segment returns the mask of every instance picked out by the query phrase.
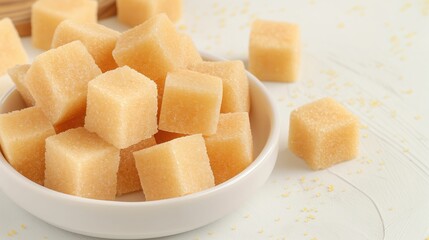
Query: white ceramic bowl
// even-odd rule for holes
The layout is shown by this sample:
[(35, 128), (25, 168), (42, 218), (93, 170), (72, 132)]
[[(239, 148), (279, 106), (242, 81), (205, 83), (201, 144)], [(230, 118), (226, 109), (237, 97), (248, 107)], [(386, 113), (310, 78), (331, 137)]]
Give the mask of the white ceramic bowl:
[[(184, 232), (203, 226), (221, 218), (240, 206), (266, 182), (275, 164), (278, 152), (279, 124), (274, 104), (264, 86), (252, 75), (248, 73), (250, 83), (251, 103), (251, 109), (250, 116), (256, 157), (253, 163), (237, 176), (219, 185), (204, 191), (182, 197), (156, 201), (142, 202), (134, 202), (140, 196), (136, 194), (113, 201), (94, 200), (68, 195), (54, 191), (34, 183), (22, 176), (11, 167), (1, 154), (0, 156), (0, 188), (11, 200), (30, 213), (46, 222), (63, 229), (73, 232), (96, 237), (123, 239), (130, 239), (160, 237)], [(0, 109), (2, 113), (22, 108), (23, 102), (19, 94), (15, 89), (11, 89), (0, 102)], [(207, 54), (202, 54), (206, 60), (224, 60)]]

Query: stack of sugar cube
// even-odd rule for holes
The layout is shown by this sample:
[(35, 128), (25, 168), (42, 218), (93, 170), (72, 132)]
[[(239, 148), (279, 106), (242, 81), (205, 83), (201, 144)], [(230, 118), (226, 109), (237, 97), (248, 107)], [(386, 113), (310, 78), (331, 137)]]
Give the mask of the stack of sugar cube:
[[(5, 157), (16, 170), (29, 179), (48, 188), (68, 194), (94, 199), (111, 200), (120, 195), (143, 190), (147, 201), (182, 196), (209, 188), (228, 180), (238, 174), (253, 161), (253, 144), (248, 113), (250, 109), (249, 86), (243, 63), (239, 61), (204, 62), (190, 37), (177, 31), (167, 14), (157, 14), (126, 32), (120, 33), (98, 24), (89, 16), (93, 15), (93, 5), (84, 0), (79, 4), (67, 0), (67, 7), (75, 10), (62, 15), (62, 6), (52, 0), (40, 0), (33, 7), (35, 32), (46, 21), (50, 21), (44, 35), (33, 34), (33, 43), (37, 46), (50, 49), (36, 57), (31, 65), (18, 65), (10, 69), (9, 73), (27, 106), (21, 110), (0, 114), (0, 144)], [(167, 3), (159, 2), (159, 8)]]

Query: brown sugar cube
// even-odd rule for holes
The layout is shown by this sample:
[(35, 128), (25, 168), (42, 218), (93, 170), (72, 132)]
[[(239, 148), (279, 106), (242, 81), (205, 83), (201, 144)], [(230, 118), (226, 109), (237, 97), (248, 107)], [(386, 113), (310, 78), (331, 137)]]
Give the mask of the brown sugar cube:
[(182, 49), (184, 61), (184, 67), (197, 64), (203, 61), (203, 60), (196, 47), (191, 37), (185, 33), (180, 33), (180, 41), (179, 45)]
[(52, 42), (52, 47), (55, 48), (79, 39), (85, 46), (94, 59), (96, 63), (103, 72), (115, 69), (117, 65), (113, 58), (112, 53), (120, 33), (97, 23), (82, 23), (71, 20), (66, 20), (59, 24), (55, 31)]
[(85, 115), (83, 114), (67, 121), (56, 125), (54, 125), (55, 130), (57, 134), (66, 131), (70, 129), (81, 127), (84, 127), (85, 117)]
[(238, 174), (246, 168), (253, 160), (253, 143), (249, 117), (247, 112), (237, 112), (235, 113), (226, 113), (220, 115), (219, 122), (216, 134), (206, 137), (205, 140), (206, 145), (211, 167), (215, 178), (216, 185), (220, 184), (230, 179)]
[(117, 183), (117, 174), (120, 158), (120, 154), (119, 150), (98, 137), (97, 134), (88, 132), (85, 128), (76, 128), (64, 132), (46, 139), (46, 159), (45, 186), (51, 189), (68, 194), (89, 198), (107, 200), (115, 200)]
[[(118, 20), (122, 23), (133, 27), (138, 25), (144, 22), (153, 16), (157, 14), (157, 5), (158, 0), (116, 0), (117, 14)], [(135, 13), (138, 12), (138, 14)]]
[(46, 50), (50, 48), (53, 36), (56, 28), (63, 20), (70, 19), (82, 22), (88, 22), (97, 23), (97, 1), (87, 0), (38, 0), (32, 5), (31, 16), (32, 42), (34, 47)]
[(194, 59), (188, 51), (196, 51), (184, 37), (176, 31), (175, 27), (165, 14), (160, 14), (151, 18), (142, 24), (131, 29), (123, 33), (119, 38), (113, 52), (113, 56), (119, 66), (127, 65), (148, 77), (156, 82), (158, 86), (160, 96), (163, 91), (164, 83), (167, 73), (185, 67), (188, 63), (186, 62)]
[(8, 113), (0, 114), (0, 142), (3, 154), (8, 161), (16, 170), (29, 179), (43, 186), (45, 165), (45, 140), (46, 138), (55, 134), (54, 128), (41, 110), (37, 107), (30, 107), (21, 110)]
[(13, 82), (15, 83), (17, 91), (19, 92), (23, 99), (26, 104), (27, 107), (33, 106), (35, 105), (35, 101), (28, 89), (28, 88), (27, 84), (25, 80), (26, 74), (30, 66), (29, 64), (26, 64), (22, 65), (17, 65), (9, 69), (8, 68), (8, 73)]
[(156, 145), (155, 137), (151, 137), (140, 142), (125, 149), (120, 149), (120, 161), (119, 168), (117, 176), (117, 196), (121, 196), (121, 195), (142, 190), (137, 170), (135, 164), (135, 160), (133, 154), (133, 152), (147, 148)]
[[(187, 66), (194, 65), (195, 65), (203, 61), (201, 56), (197, 50), (196, 46), (192, 40), (188, 35), (184, 33), (180, 33), (178, 46), (181, 48), (184, 63), (183, 68), (184, 70)], [(162, 78), (158, 83), (158, 109), (160, 109), (162, 104), (162, 99), (165, 80), (164, 82)]]
[(159, 130), (184, 134), (192, 134), (201, 133), (204, 135), (210, 135), (216, 133), (217, 126), (220, 113), (220, 109), (222, 98), (222, 80), (217, 77), (187, 70), (179, 70), (168, 74), (165, 84), (162, 106), (160, 111)]
[(245, 70), (244, 65), (241, 61), (221, 61), (217, 62), (203, 62), (193, 65), (189, 66), (188, 69), (199, 72), (208, 74), (222, 78), (223, 88), (223, 96), (221, 108), (221, 113), (234, 112), (249, 112), (250, 106), (249, 87), (249, 83), (246, 74)]
[(181, 0), (158, 0), (158, 12), (160, 13), (165, 12), (172, 22), (176, 22), (179, 21), (182, 15), (183, 1)]
[[(182, 0), (117, 0), (116, 3), (118, 20), (125, 24), (133, 27), (138, 25), (144, 22), (157, 14), (161, 13), (165, 13), (169, 17), (171, 21), (176, 22), (181, 18), (182, 12)], [(138, 12), (138, 14), (134, 13)]]
[(300, 39), (299, 26), (295, 24), (262, 20), (256, 20), (253, 24), (251, 30), (249, 46), (249, 71), (261, 80), (285, 82), (295, 82), (298, 78), (300, 59)]
[(289, 150), (304, 160), (314, 170), (327, 168), (337, 163), (355, 158), (358, 153), (359, 138), (358, 137), (359, 131), (358, 127), (359, 123), (357, 118), (339, 103), (331, 98), (324, 98), (302, 106), (292, 112), (290, 116), (289, 139)]
[(134, 155), (137, 169), (146, 200), (156, 200), (177, 197), (197, 192), (214, 186), (214, 179), (207, 154), (204, 140), (201, 134), (198, 134), (180, 138), (135, 152)]
[(36, 105), (40, 106), (50, 121), (56, 125), (81, 115), (85, 112), (88, 81), (101, 74), (101, 72), (94, 60), (80, 41), (75, 41), (45, 52), (37, 56), (27, 73), (26, 80), (29, 89), (36, 102)]
[(20, 38), (10, 18), (4, 18), (0, 20), (0, 31), (1, 35), (0, 40), (0, 76), (6, 73), (7, 69), (8, 69), (18, 64), (24, 64), (28, 62), (28, 58), (20, 39)]
[(159, 130), (154, 136), (155, 139), (158, 144), (170, 141), (174, 139), (186, 136), (188, 135), (176, 133)]
[(85, 121), (85, 127), (90, 131), (95, 132), (102, 138), (116, 147), (120, 149), (126, 148), (152, 136), (157, 132), (157, 91), (156, 84), (148, 78), (127, 66), (124, 66), (105, 73), (96, 78), (89, 83), (88, 88), (87, 111)]

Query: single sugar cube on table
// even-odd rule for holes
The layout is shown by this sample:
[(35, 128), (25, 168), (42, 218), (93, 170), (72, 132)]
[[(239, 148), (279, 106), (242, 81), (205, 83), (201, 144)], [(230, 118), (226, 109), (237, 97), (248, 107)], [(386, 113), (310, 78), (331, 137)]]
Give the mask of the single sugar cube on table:
[(8, 70), (8, 74), (14, 83), (15, 83), (17, 91), (19, 92), (27, 107), (33, 106), (35, 105), (35, 101), (30, 92), (27, 85), (26, 80), (26, 76), (27, 72), (31, 65), (27, 64), (22, 64), (24, 65), (17, 65), (9, 69)]
[(182, 34), (179, 34), (172, 23), (165, 14), (160, 14), (151, 18), (142, 24), (135, 27), (123, 33), (119, 38), (113, 53), (113, 57), (119, 66), (127, 65), (153, 80), (157, 83), (160, 96), (163, 91), (164, 83), (167, 73), (184, 67), (194, 58), (189, 56), (196, 56), (198, 53), (194, 46), (187, 41)]
[(8, 161), (16, 170), (29, 179), (43, 186), (45, 165), (45, 139), (55, 134), (54, 128), (39, 107), (30, 107), (21, 110), (8, 113), (0, 114), (0, 142), (3, 154)]
[(89, 132), (84, 128), (77, 128), (69, 130), (46, 139), (46, 158), (45, 187), (68, 194), (89, 198), (107, 200), (115, 200), (117, 183), (117, 174), (120, 158), (120, 151), (97, 136), (97, 134)]
[(102, 73), (84, 45), (79, 41), (75, 41), (45, 52), (37, 56), (27, 73), (26, 82), (29, 90), (36, 102), (36, 105), (40, 106), (46, 115), (54, 125), (62, 123), (81, 115), (85, 112), (88, 82)]
[(292, 112), (290, 116), (289, 139), (289, 148), (291, 152), (300, 157), (314, 170), (327, 168), (337, 163), (355, 158), (358, 154), (359, 134), (359, 122), (357, 117), (355, 116), (333, 98), (324, 98), (302, 106)]
[(156, 145), (155, 137), (151, 137), (140, 142), (127, 148), (120, 150), (120, 162), (117, 177), (117, 196), (122, 196), (120, 195), (138, 191), (142, 190), (140, 181), (137, 170), (135, 164), (135, 160), (133, 154), (134, 152)]
[[(157, 14), (161, 13), (165, 13), (169, 17), (171, 21), (176, 22), (181, 18), (182, 6), (182, 0), (117, 0), (116, 3), (118, 20), (123, 23), (130, 26), (136, 26), (144, 22)], [(140, 14), (135, 14), (137, 12)]]
[(32, 5), (31, 16), (32, 42), (34, 47), (46, 50), (51, 48), (52, 39), (56, 28), (63, 20), (70, 19), (77, 21), (97, 23), (97, 8), (98, 4), (97, 1), (89, 0), (38, 0)]
[(221, 109), (221, 113), (234, 112), (248, 112), (250, 108), (249, 85), (245, 70), (244, 65), (241, 61), (228, 61), (210, 62), (207, 61), (188, 66), (188, 69), (199, 72), (208, 74), (222, 78), (223, 88), (223, 95)]
[(293, 82), (298, 79), (300, 64), (300, 39), (299, 26), (295, 24), (283, 22), (278, 22), (262, 20), (256, 20), (253, 24), (251, 28), (249, 47), (249, 71), (261, 80), (268, 81)]
[(156, 200), (177, 197), (201, 191), (214, 186), (214, 179), (205, 145), (204, 140), (201, 134), (197, 134), (180, 138), (135, 152), (134, 155), (139, 176), (146, 200)]
[(127, 66), (124, 66), (102, 74), (90, 82), (88, 86), (87, 107), (85, 122), (85, 128), (96, 133), (102, 138), (116, 147), (120, 149), (126, 148), (152, 136), (157, 132), (157, 88), (155, 83), (148, 78)]
[(211, 135), (216, 133), (217, 126), (219, 118), (222, 98), (222, 79), (217, 77), (188, 70), (180, 70), (169, 73), (166, 79), (162, 105), (160, 113), (159, 125), (159, 129), (165, 131), (184, 134), (194, 134), (201, 133), (204, 135)]
[(205, 137), (204, 136), (211, 167), (215, 178), (216, 185), (224, 182), (237, 175), (253, 162), (253, 143), (248, 112), (236, 112), (234, 113), (226, 113), (220, 115), (219, 122), (216, 134)]
[(85, 45), (88, 51), (92, 56), (102, 72), (115, 69), (117, 65), (112, 55), (113, 50), (120, 33), (97, 23), (87, 23), (77, 22), (73, 20), (65, 20), (59, 24), (55, 31), (52, 42), (52, 47), (55, 48), (74, 41), (79, 40)]
[(13, 23), (10, 18), (4, 18), (0, 20), (0, 31), (1, 35), (0, 40), (0, 75), (2, 75), (10, 68), (18, 64), (24, 64), (28, 62), (28, 58), (23, 46), (20, 38), (15, 28)]

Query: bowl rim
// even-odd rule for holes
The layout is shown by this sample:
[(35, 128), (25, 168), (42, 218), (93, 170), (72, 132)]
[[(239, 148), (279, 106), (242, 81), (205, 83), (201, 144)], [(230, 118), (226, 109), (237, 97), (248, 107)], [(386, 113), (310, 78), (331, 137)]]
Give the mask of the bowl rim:
[[(279, 139), (280, 131), (279, 118), (277, 108), (271, 96), (262, 82), (246, 69), (245, 69), (247, 77), (249, 78), (249, 84), (254, 84), (263, 94), (266, 98), (271, 108), (270, 130), (265, 144), (261, 151), (251, 164), (238, 174), (232, 178), (220, 184), (202, 191), (183, 196), (165, 199), (150, 201), (141, 201), (131, 202), (111, 200), (103, 200), (87, 198), (71, 195), (53, 190), (38, 184), (26, 178), (13, 168), (7, 161), (2, 152), (0, 152), (0, 167), (5, 167), (13, 177), (24, 185), (28, 185), (31, 191), (37, 191), (49, 197), (55, 198), (75, 203), (97, 205), (115, 207), (142, 207), (161, 206), (169, 204), (185, 202), (215, 194), (223, 189), (233, 185), (241, 179), (245, 177), (255, 170), (268, 156), (273, 151), (274, 151)], [(201, 56), (205, 59), (217, 61), (229, 61), (224, 58), (200, 51)], [(0, 104), (3, 105), (7, 98), (17, 89), (15, 85), (4, 94), (0, 100)]]

